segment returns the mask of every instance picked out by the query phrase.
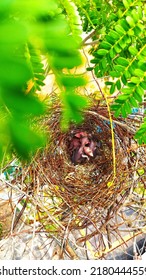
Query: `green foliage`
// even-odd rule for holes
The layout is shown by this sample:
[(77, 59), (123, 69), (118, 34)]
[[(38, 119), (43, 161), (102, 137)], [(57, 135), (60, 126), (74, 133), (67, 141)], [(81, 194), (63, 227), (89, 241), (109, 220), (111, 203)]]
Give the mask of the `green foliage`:
[(74, 120), (75, 123), (78, 124), (81, 122), (82, 122), (83, 118), (80, 112), (89, 105), (88, 104), (87, 100), (84, 97), (79, 95), (75, 93), (70, 89), (70, 91), (64, 93), (63, 97), (64, 111), (63, 109), (62, 120), (62, 128), (63, 130), (67, 130), (69, 125), (69, 120)]
[[(0, 131), (0, 158), (2, 158), (7, 149), (12, 145), (16, 152), (25, 159), (30, 158), (38, 148), (45, 145), (45, 138), (38, 128), (36, 129), (35, 124), (37, 119), (44, 114), (46, 107), (38, 98), (36, 93), (40, 92), (47, 74), (43, 62), (43, 58), (47, 59), (49, 67), (54, 74), (61, 91), (62, 113), (61, 125), (63, 129), (68, 129), (70, 122), (78, 123), (82, 121), (82, 110), (88, 106), (88, 99), (77, 94), (76, 88), (85, 85), (85, 80), (79, 75), (71, 74), (70, 69), (81, 65), (81, 58), (79, 50), (81, 47), (81, 20), (84, 32), (94, 31), (92, 40), (99, 39), (99, 45), (94, 50), (93, 68), (98, 78), (108, 76), (114, 79), (106, 83), (110, 88), (111, 95), (117, 91), (120, 93), (112, 105), (116, 116), (122, 115), (124, 118), (131, 112), (131, 108), (141, 106), (146, 88), (146, 7), (145, 0), (93, 0), (89, 1), (73, 0), (28, 0), (0, 0), (0, 7), (0, 111), (1, 124)], [(140, 143), (145, 143), (145, 120), (144, 123), (135, 136)]]
[[(105, 35), (100, 37), (100, 41), (98, 46), (94, 52), (94, 59), (91, 61), (94, 65), (93, 69), (94, 69), (96, 77), (100, 78), (106, 76), (113, 78), (114, 80), (106, 83), (110, 88), (110, 92), (112, 95), (115, 91), (119, 91), (119, 94), (111, 107), (117, 117), (121, 115), (126, 118), (131, 111), (132, 107), (140, 107), (143, 100), (146, 88), (146, 28), (145, 30), (146, 22), (146, 8), (145, 1), (141, 0), (142, 1), (136, 0), (135, 1), (129, 0), (124, 0), (119, 3), (117, 1), (111, 1), (111, 8), (108, 13), (110, 19), (115, 8), (114, 4), (117, 2), (117, 10), (120, 6), (120, 10), (116, 12), (117, 17), (112, 18), (112, 25), (107, 24)], [(144, 138), (141, 138), (140, 142), (145, 142)], [(141, 127), (144, 132), (145, 125)], [(139, 133), (135, 135), (138, 137)]]
[(45, 85), (44, 81), (45, 75), (45, 71), (44, 66), (42, 62), (42, 59), (40, 51), (38, 50), (32, 45), (28, 43), (27, 45), (27, 49), (30, 65), (30, 66), (32, 70), (33, 76), (32, 80), (33, 82), (33, 92), (35, 93), (37, 89), (37, 91), (41, 91), (41, 86), (43, 86)]
[(141, 126), (139, 130), (136, 132), (135, 137), (138, 141), (140, 145), (141, 144), (144, 144), (142, 143), (146, 144), (146, 118), (144, 118), (144, 122)]
[[(1, 118), (0, 139), (0, 156), (2, 157), (5, 151), (10, 144), (14, 147), (17, 153), (25, 159), (29, 159), (34, 152), (40, 147), (45, 146), (45, 140), (40, 131), (33, 127), (37, 118), (44, 113), (46, 109), (43, 103), (38, 98), (36, 94), (44, 84), (44, 80), (46, 76), (46, 72), (42, 63), (43, 57), (47, 58), (49, 66), (55, 75), (58, 84), (62, 92), (62, 99), (65, 118), (66, 123), (61, 125), (68, 127), (71, 121), (79, 122), (81, 119), (81, 108), (86, 107), (87, 102), (85, 98), (81, 97), (83, 105), (77, 102), (71, 102), (70, 99), (75, 98), (80, 99), (75, 93), (77, 87), (84, 83), (83, 79), (70, 74), (64, 74), (64, 69), (71, 69), (81, 64), (81, 59), (79, 51), (81, 40), (80, 38), (81, 28), (77, 25), (79, 18), (76, 7), (67, 1), (47, 0), (31, 0), (27, 1), (23, 0), (0, 0), (0, 62), (1, 66), (0, 71), (0, 114)], [(65, 16), (63, 12), (64, 8), (67, 11)]]
[[(96, 30), (96, 37), (100, 35), (104, 35), (106, 30), (108, 30), (111, 25), (112, 25), (112, 21), (116, 16), (116, 14), (114, 14), (115, 8), (117, 11), (116, 4), (114, 7), (111, 1), (101, 0), (93, 0), (89, 1), (87, 0), (83, 1), (79, 0), (74, 0), (79, 9), (79, 13), (80, 13), (83, 26), (83, 30), (87, 33), (93, 30)], [(113, 13), (110, 13), (111, 9), (112, 6), (113, 8)]]

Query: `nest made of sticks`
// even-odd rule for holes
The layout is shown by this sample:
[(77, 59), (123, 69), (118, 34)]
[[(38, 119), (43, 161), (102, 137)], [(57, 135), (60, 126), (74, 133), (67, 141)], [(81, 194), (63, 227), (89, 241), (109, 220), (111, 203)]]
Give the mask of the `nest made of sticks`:
[[(48, 204), (47, 209), (52, 211), (53, 219), (49, 217), (46, 222), (53, 226), (48, 228), (60, 233), (60, 226), (65, 229), (67, 227), (69, 230), (82, 229), (91, 225), (95, 227), (92, 236), (98, 232), (98, 228), (101, 228), (101, 224), (106, 226), (107, 222), (112, 218), (114, 214), (120, 207), (128, 195), (130, 190), (133, 185), (133, 175), (135, 171), (137, 145), (133, 138), (134, 132), (134, 127), (130, 119), (130, 127), (128, 122), (121, 118), (115, 120), (113, 116), (114, 144), (111, 135), (111, 125), (109, 119), (109, 115), (106, 107), (93, 106), (90, 111), (84, 112), (84, 119), (83, 123), (77, 126), (73, 124), (67, 132), (62, 132), (60, 128), (60, 108), (58, 107), (53, 111), (46, 123), (50, 132), (50, 144), (43, 153), (36, 158), (33, 168), (37, 174), (40, 186), (45, 186), (44, 192), (46, 197), (48, 197)], [(69, 151), (69, 142), (75, 133), (82, 130), (93, 135), (94, 139), (98, 139), (102, 144), (95, 158), (87, 160), (83, 163), (75, 165), (72, 163)], [(113, 160), (113, 145), (115, 145), (115, 163)], [(116, 174), (114, 174), (114, 164), (115, 164)], [(56, 225), (53, 223), (56, 218)], [(42, 219), (46, 225), (45, 219)], [(132, 150), (134, 146), (135, 151)]]
[[(112, 114), (112, 124), (114, 135), (114, 139), (112, 139), (112, 130), (108, 112), (106, 107), (97, 105), (84, 112), (84, 121), (79, 125), (72, 124), (67, 132), (63, 132), (60, 127), (61, 111), (60, 107), (55, 103), (53, 108), (46, 117), (41, 120), (41, 125), (45, 125), (49, 132), (48, 143), (45, 150), (39, 151), (30, 164), (24, 164), (19, 167), (20, 162), (13, 162), (13, 165), (19, 166), (15, 175), (9, 181), (5, 181), (4, 188), (8, 191), (10, 206), (12, 210), (13, 214), (11, 229), (14, 235), (21, 234), (21, 227), (20, 222), (28, 228), (29, 233), (33, 232), (33, 236), (37, 233), (44, 233), (46, 237), (55, 240), (60, 247), (62, 252), (67, 250), (69, 242), (69, 250), (77, 251), (79, 247), (84, 254), (91, 252), (90, 258), (103, 258), (107, 252), (114, 250), (123, 243), (126, 244), (123, 238), (123, 229), (125, 229), (125, 233), (130, 232), (126, 240), (130, 240), (134, 236), (142, 233), (142, 228), (145, 227), (145, 191), (146, 187), (145, 166), (146, 159), (144, 146), (139, 147), (133, 137), (135, 132), (141, 121), (137, 116), (133, 115), (126, 119), (121, 118), (115, 119)], [(92, 136), (95, 141), (100, 142), (96, 156), (85, 159), (84, 161), (75, 165), (72, 161), (70, 150), (70, 142), (76, 133), (83, 131)], [(70, 258), (76, 258), (75, 254), (69, 253)], [(86, 240), (90, 242), (90, 247), (87, 248)], [(122, 226), (122, 234), (120, 231)], [(79, 258), (83, 258), (82, 254)]]

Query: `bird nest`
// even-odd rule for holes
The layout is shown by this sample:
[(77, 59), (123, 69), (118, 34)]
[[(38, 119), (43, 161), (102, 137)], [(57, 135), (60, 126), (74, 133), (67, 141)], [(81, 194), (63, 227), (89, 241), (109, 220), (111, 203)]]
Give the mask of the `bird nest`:
[[(133, 176), (136, 169), (136, 153), (137, 145), (133, 139), (134, 129), (132, 126), (132, 121), (125, 120), (121, 118), (116, 119), (112, 116), (113, 121), (111, 126), (109, 119), (109, 114), (106, 107), (93, 106), (89, 111), (84, 112), (84, 121), (79, 125), (72, 124), (67, 132), (62, 132), (60, 128), (60, 108), (58, 107), (52, 112), (50, 118), (46, 121), (50, 134), (50, 144), (45, 151), (37, 156), (33, 165), (33, 171), (35, 170), (40, 185), (43, 189), (43, 196), (47, 198), (45, 201), (49, 216), (46, 212), (40, 215), (41, 222), (49, 232), (59, 232), (61, 235), (61, 229), (68, 228), (69, 231), (79, 229), (83, 229), (92, 225), (94, 228), (91, 235), (92, 237), (97, 234), (99, 230), (105, 226), (121, 206), (127, 197), (133, 184)], [(100, 142), (96, 156), (92, 157), (86, 157), (84, 161), (74, 164), (70, 152), (70, 144), (75, 134), (82, 131), (93, 137), (94, 141)], [(112, 127), (114, 135), (112, 139)], [(39, 211), (42, 213), (42, 209)]]
[[(13, 213), (13, 217), (10, 221), (11, 234), (22, 237), (24, 232), (34, 238), (35, 234), (45, 235), (44, 248), (50, 242), (50, 246), (55, 242), (60, 253), (56, 253), (56, 245), (53, 250), (52, 259), (56, 256), (72, 259), (89, 259), (110, 258), (110, 254), (114, 251), (118, 256), (121, 252), (119, 246), (124, 253), (131, 240), (139, 236), (141, 237), (145, 229), (145, 206), (146, 208), (145, 191), (146, 187), (145, 166), (146, 159), (144, 146), (139, 147), (135, 141), (133, 136), (141, 121), (137, 115), (131, 115), (128, 119), (118, 118), (114, 118), (108, 111), (106, 107), (96, 105), (83, 113), (84, 121), (79, 125), (72, 124), (67, 132), (63, 132), (60, 127), (61, 111), (59, 106), (54, 105), (47, 116), (41, 120), (41, 125), (45, 125), (48, 130), (49, 136), (48, 143), (44, 151), (39, 151), (30, 164), (20, 164), (19, 159), (14, 159), (11, 164), (4, 169), (6, 174), (11, 174), (8, 180), (3, 181), (3, 188), (8, 194), (8, 202)], [(92, 151), (94, 155), (85, 152), (82, 137), (77, 135), (82, 135), (88, 148), (93, 141)], [(75, 160), (73, 153), (78, 151), (81, 147), (81, 152), (79, 160)], [(74, 142), (74, 138), (77, 143), (77, 148)], [(8, 172), (12, 169), (13, 168), (15, 172)], [(2, 223), (3, 229), (3, 235), (5, 229)], [(96, 153), (93, 152), (96, 146)], [(24, 231), (22, 229), (25, 224)]]

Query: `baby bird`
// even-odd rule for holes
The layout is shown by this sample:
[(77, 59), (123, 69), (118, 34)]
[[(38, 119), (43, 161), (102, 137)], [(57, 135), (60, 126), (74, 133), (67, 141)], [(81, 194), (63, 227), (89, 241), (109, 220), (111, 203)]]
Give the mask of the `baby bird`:
[(69, 148), (70, 151), (72, 151), (79, 147), (80, 145), (80, 140), (78, 138), (74, 137), (71, 142)]
[(79, 163), (82, 163), (86, 161), (86, 158), (88, 161), (91, 157), (92, 158), (96, 157), (98, 149), (98, 145), (97, 141), (93, 140), (93, 138), (91, 134), (87, 134), (87, 132), (86, 131), (82, 131), (76, 133), (71, 141), (69, 149), (70, 149), (71, 153), (71, 160), (74, 164), (75, 165)]
[(71, 159), (74, 164), (80, 163), (83, 162), (84, 158), (85, 151), (83, 150), (87, 148), (89, 148), (85, 146), (90, 144), (89, 140), (87, 136), (83, 137), (82, 137), (78, 140), (80, 141), (78, 146), (73, 145), (75, 146), (74, 147), (72, 157)]

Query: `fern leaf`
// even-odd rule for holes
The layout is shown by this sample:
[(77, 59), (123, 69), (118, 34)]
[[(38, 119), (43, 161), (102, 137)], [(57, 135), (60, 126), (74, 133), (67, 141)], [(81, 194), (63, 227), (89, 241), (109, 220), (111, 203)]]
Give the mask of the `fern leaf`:
[(44, 81), (46, 77), (45, 72), (44, 64), (42, 62), (42, 57), (35, 47), (32, 46), (32, 44), (28, 44), (28, 50), (29, 54), (30, 66), (32, 70), (33, 74), (33, 89), (34, 93), (37, 89), (37, 91), (41, 91), (41, 86), (45, 85)]

